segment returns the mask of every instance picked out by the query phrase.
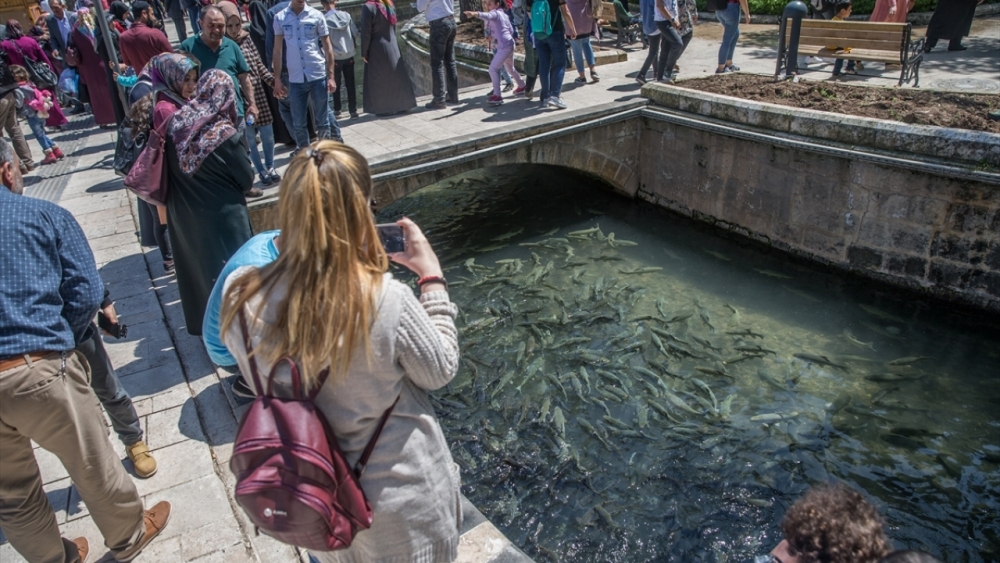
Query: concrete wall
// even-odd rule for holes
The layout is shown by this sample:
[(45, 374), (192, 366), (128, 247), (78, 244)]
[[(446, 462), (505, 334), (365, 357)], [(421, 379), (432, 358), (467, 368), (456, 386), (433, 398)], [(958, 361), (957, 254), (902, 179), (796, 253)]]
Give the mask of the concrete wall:
[[(640, 198), (788, 251), (859, 274), (1000, 312), (1000, 187), (995, 174), (978, 174), (963, 166), (925, 170), (904, 166), (898, 154), (879, 159), (878, 153), (865, 153), (858, 147), (838, 151), (833, 145), (810, 146), (775, 137), (769, 143), (763, 136), (733, 136), (709, 129), (692, 127), (668, 116), (644, 111), (640, 159)], [(938, 166), (924, 158), (915, 165)]]

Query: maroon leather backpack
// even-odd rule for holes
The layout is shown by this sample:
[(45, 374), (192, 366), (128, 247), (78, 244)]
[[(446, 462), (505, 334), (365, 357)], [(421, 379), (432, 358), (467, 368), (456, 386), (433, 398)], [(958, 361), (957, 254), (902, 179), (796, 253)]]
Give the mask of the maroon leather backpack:
[[(343, 454), (324, 414), (318, 410), (313, 402), (328, 375), (328, 370), (322, 371), (315, 388), (305, 394), (297, 364), (286, 357), (271, 370), (264, 389), (252, 350), (245, 316), (241, 309), (240, 321), (255, 387), (262, 395), (257, 396), (239, 424), (230, 466), (237, 479), (234, 496), (259, 531), (289, 544), (317, 551), (331, 551), (349, 547), (356, 533), (371, 527), (372, 509), (360, 485), (359, 480), (376, 442), (395, 404), (385, 411), (377, 428), (356, 465), (352, 469)], [(272, 391), (276, 366), (286, 361), (290, 364), (294, 399), (277, 398)]]

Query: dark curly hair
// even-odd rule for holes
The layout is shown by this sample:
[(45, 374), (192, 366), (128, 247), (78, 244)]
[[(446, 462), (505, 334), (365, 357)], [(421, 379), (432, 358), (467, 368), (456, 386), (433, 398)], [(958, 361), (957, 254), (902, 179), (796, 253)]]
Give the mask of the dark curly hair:
[(839, 483), (829, 483), (812, 488), (787, 511), (781, 523), (784, 538), (788, 541), (790, 552), (797, 556), (800, 563), (874, 563), (891, 551), (891, 545), (883, 530), (883, 522), (874, 506), (869, 503), (862, 494), (847, 486)]
[(942, 563), (939, 559), (927, 553), (914, 550), (901, 550), (889, 554), (879, 561), (879, 563)]

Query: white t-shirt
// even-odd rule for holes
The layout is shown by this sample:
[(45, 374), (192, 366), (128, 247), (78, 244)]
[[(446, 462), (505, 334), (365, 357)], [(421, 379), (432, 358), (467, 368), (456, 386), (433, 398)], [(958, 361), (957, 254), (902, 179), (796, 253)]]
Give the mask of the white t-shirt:
[(276, 38), (283, 38), (290, 83), (304, 83), (326, 78), (326, 62), (321, 43), (321, 38), (329, 35), (326, 20), (320, 11), (306, 5), (299, 14), (295, 14), (289, 6), (278, 12), (274, 19), (274, 31)]

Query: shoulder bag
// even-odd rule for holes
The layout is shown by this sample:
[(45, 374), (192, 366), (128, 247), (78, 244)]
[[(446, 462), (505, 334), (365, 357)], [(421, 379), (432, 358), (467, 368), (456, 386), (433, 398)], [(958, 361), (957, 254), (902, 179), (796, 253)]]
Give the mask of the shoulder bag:
[(25, 55), (15, 40), (10, 41), (24, 60), (26, 69), (29, 74), (31, 80), (37, 88), (44, 90), (54, 88), (58, 82), (58, 78), (47, 63), (34, 60)]
[(126, 176), (124, 181), (125, 187), (137, 195), (140, 199), (156, 205), (165, 206), (167, 202), (168, 192), (168, 174), (165, 153), (165, 140), (169, 125), (172, 121), (173, 115), (156, 128), (150, 130), (145, 144)]

